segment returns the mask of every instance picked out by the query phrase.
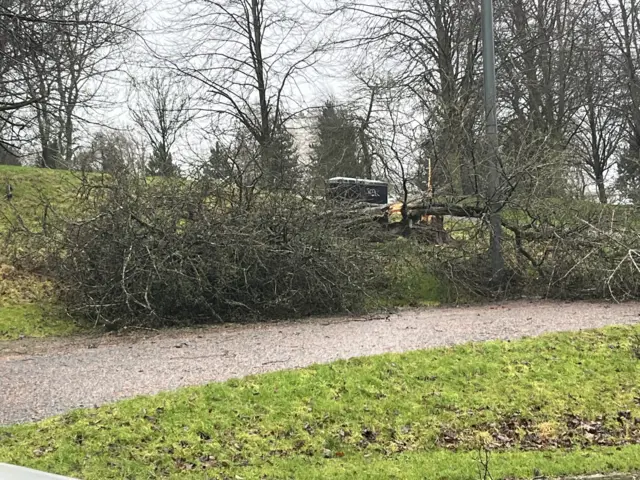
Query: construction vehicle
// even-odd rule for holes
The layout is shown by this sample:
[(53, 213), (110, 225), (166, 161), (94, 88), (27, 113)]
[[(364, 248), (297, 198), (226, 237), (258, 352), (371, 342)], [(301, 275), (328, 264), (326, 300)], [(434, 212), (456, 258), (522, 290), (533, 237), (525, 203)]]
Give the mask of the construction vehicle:
[(360, 202), (379, 205), (386, 205), (388, 201), (388, 186), (387, 182), (368, 179), (345, 177), (335, 177), (327, 180), (327, 198), (334, 199), (344, 200), (356, 203)]
[[(444, 220), (442, 216), (424, 214), (417, 217), (404, 215), (405, 207), (403, 201), (394, 201), (389, 204), (388, 183), (383, 181), (349, 177), (334, 177), (327, 180), (327, 186), (326, 195), (328, 199), (345, 201), (354, 204), (363, 204), (387, 206), (383, 221), (389, 225), (390, 229), (404, 236), (408, 235), (412, 229), (417, 229), (433, 241), (439, 244), (447, 242), (447, 235), (444, 229)], [(433, 198), (433, 191), (431, 181), (431, 165), (429, 161), (429, 180), (427, 198)]]

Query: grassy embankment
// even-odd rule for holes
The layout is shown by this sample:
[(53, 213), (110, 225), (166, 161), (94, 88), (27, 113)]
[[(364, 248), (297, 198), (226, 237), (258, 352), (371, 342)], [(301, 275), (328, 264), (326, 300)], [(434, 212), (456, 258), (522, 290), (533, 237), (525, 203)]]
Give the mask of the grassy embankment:
[[(61, 308), (56, 305), (53, 294), (54, 289), (50, 280), (37, 275), (27, 273), (12, 263), (11, 254), (14, 249), (26, 248), (17, 244), (19, 237), (7, 237), (12, 225), (20, 225), (20, 219), (25, 227), (37, 231), (41, 228), (45, 203), (50, 203), (51, 207), (62, 213), (69, 211), (73, 208), (80, 180), (75, 174), (65, 171), (55, 171), (33, 168), (0, 166), (0, 248), (0, 326), (0, 340), (9, 340), (25, 336), (35, 337), (70, 334), (79, 330), (78, 326), (64, 315)], [(7, 183), (13, 186), (13, 198), (9, 202), (5, 197)]]

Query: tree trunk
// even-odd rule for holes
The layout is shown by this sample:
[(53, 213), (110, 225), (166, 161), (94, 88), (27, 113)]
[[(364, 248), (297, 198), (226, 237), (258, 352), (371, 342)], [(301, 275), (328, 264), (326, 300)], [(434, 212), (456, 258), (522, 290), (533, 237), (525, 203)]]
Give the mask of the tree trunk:
[(604, 180), (600, 174), (596, 179), (596, 183), (598, 192), (598, 197), (601, 204), (606, 204), (607, 202), (607, 197), (604, 182)]

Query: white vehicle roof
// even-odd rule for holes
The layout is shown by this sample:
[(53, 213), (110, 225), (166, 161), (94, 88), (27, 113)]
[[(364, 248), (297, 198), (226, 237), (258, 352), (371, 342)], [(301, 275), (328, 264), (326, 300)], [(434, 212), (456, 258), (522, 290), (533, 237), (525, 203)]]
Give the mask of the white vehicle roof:
[(386, 186), (387, 182), (376, 180), (366, 179), (347, 177), (333, 177), (328, 180), (329, 183), (349, 183), (369, 185)]

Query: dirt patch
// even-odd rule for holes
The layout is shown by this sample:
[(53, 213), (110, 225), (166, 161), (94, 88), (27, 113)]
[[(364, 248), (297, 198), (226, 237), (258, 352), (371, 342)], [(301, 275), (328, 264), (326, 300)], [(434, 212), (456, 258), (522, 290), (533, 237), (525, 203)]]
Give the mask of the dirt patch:
[(491, 438), (486, 444), (487, 448), (501, 450), (516, 448), (524, 450), (539, 450), (553, 448), (564, 448), (569, 449), (579, 447), (602, 446), (619, 446), (633, 444), (640, 444), (640, 418), (632, 416), (630, 411), (619, 411), (615, 419), (602, 416), (592, 419), (588, 419), (569, 413), (564, 416), (564, 420), (559, 423), (536, 422), (520, 416), (514, 415), (496, 422), (475, 425), (471, 428), (461, 431), (456, 431), (448, 429), (443, 430), (437, 442), (439, 446), (450, 449), (457, 449), (460, 444), (466, 444), (480, 432), (487, 432)]

